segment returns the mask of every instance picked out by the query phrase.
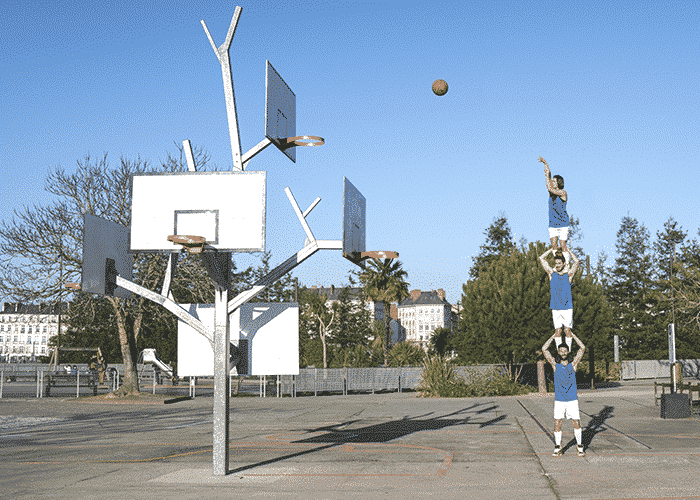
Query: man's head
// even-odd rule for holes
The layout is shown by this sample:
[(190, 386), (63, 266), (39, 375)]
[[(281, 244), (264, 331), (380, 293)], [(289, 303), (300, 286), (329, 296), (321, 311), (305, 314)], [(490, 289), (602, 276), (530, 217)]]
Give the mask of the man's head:
[(552, 180), (556, 180), (557, 186), (560, 189), (564, 189), (564, 180), (562, 176), (558, 175), (554, 175)]
[(562, 342), (558, 347), (557, 350), (556, 362), (560, 362), (564, 360), (569, 361), (569, 348), (567, 344), (563, 341)]
[(564, 256), (561, 252), (557, 252), (554, 257), (555, 261), (555, 269), (557, 272), (561, 272), (565, 266), (565, 260)]

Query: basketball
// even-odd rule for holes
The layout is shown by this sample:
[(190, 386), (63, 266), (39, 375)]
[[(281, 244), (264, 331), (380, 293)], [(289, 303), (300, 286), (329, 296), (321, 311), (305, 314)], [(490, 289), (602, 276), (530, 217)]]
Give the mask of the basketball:
[(440, 79), (439, 79), (434, 82), (433, 81), (432, 88), (433, 92), (438, 96), (442, 96), (446, 94), (448, 90), (448, 85), (444, 80)]

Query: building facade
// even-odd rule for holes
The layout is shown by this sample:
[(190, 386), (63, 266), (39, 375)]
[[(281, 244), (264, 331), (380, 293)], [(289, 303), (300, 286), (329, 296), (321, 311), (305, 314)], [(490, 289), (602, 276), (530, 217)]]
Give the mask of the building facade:
[(448, 328), (452, 330), (454, 324), (452, 306), (445, 299), (445, 292), (441, 289), (430, 291), (411, 290), (409, 297), (400, 302), (397, 309), (399, 328), (399, 337), (421, 347), (427, 351), (434, 331), (439, 328)]
[[(38, 357), (50, 355), (49, 348), (49, 339), (58, 334), (59, 308), (58, 304), (41, 304), (3, 303), (3, 307), (0, 313), (0, 362), (31, 362), (36, 361)], [(65, 317), (67, 310), (67, 303), (62, 303), (62, 313)], [(67, 329), (67, 324), (61, 322), (61, 332), (65, 333)]]

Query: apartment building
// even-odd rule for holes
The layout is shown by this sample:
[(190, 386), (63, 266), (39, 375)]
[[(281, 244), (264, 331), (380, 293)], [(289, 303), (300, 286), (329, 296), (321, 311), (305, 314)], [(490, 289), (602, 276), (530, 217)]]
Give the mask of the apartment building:
[(438, 328), (453, 328), (454, 321), (452, 305), (445, 300), (445, 293), (443, 289), (430, 291), (412, 290), (409, 297), (400, 302), (397, 309), (399, 328), (399, 336), (404, 340), (420, 346), (427, 351), (433, 332)]
[[(59, 304), (41, 304), (3, 303), (3, 307), (0, 313), (0, 362), (31, 362), (36, 361), (38, 356), (49, 356), (48, 340), (58, 333)], [(67, 303), (62, 303), (61, 311), (65, 315), (68, 307)], [(66, 333), (67, 327), (63, 322), (61, 326), (61, 333)]]

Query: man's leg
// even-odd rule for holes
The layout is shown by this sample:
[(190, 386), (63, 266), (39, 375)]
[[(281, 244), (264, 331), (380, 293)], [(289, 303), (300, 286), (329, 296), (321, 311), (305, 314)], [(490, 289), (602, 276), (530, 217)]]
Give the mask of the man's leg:
[(572, 344), (573, 340), (571, 329), (565, 325), (564, 329), (566, 338), (565, 340), (568, 346), (570, 351), (571, 351)]
[(580, 425), (580, 421), (578, 420), (572, 420), (573, 425), (574, 429), (574, 433), (577, 443), (578, 454), (583, 457), (582, 436), (582, 431)]
[(560, 448), (561, 450), (562, 430), (562, 419), (555, 419), (555, 428), (554, 432), (555, 442), (555, 456), (561, 454)]
[(558, 246), (557, 241), (558, 243), (558, 237), (554, 236), (556, 237), (551, 237), (550, 240), (553, 248), (555, 252), (556, 251), (558, 250)]

